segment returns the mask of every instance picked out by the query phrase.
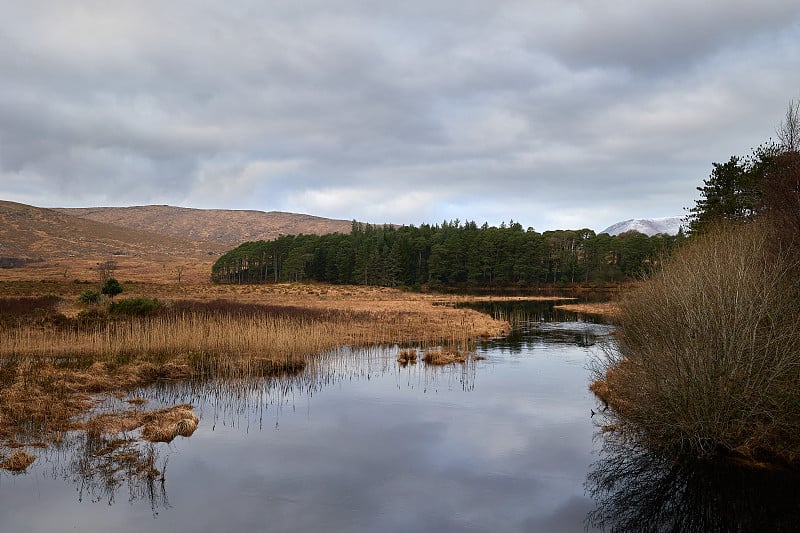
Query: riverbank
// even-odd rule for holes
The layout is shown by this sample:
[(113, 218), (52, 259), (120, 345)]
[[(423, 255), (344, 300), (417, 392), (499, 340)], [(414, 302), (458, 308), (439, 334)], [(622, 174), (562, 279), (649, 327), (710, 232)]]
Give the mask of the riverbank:
[[(446, 346), (465, 351), (479, 339), (506, 335), (510, 325), (482, 313), (459, 306), (470, 297), (411, 293), (386, 288), (292, 284), (249, 286), (198, 284), (123, 283), (123, 292), (116, 301), (138, 299), (154, 305), (155, 311), (131, 315), (111, 313), (108, 306), (79, 304), (79, 296), (94, 285), (68, 282), (4, 281), (0, 283), (0, 448), (0, 462), (58, 442), (65, 433), (107, 427), (110, 436), (131, 426), (120, 422), (99, 424), (91, 411), (101, 398), (114, 394), (127, 406), (117, 414), (126, 421), (147, 419), (148, 410), (127, 402), (136, 400), (128, 395), (134, 389), (157, 381), (202, 379), (218, 376), (242, 377), (274, 375), (302, 370), (307, 357), (344, 345), (398, 344), (424, 348)], [(28, 460), (9, 464), (30, 464)]]

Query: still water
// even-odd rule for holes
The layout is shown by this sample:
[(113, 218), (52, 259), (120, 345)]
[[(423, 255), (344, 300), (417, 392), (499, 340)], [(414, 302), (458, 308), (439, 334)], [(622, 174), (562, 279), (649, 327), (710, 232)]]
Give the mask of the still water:
[[(339, 532), (484, 532), (581, 531), (602, 528), (661, 530), (671, 517), (706, 513), (705, 507), (678, 509), (686, 483), (671, 463), (656, 463), (647, 455), (605, 449), (590, 411), (599, 407), (587, 388), (590, 380), (589, 364), (611, 332), (610, 326), (589, 322), (542, 304), (524, 307), (491, 306), (485, 309), (518, 324), (511, 337), (484, 342), (476, 352), (487, 359), (452, 366), (398, 365), (396, 347), (336, 351), (316, 358), (302, 374), (280, 379), (153, 386), (135, 393), (150, 400), (148, 407), (191, 402), (202, 421), (193, 436), (168, 443), (127, 448), (113, 464), (82, 436), (69, 437), (57, 448), (44, 451), (25, 475), (0, 474), (0, 532), (78, 531)], [(789, 518), (794, 496), (769, 511)], [(149, 460), (164, 476), (147, 476)]]

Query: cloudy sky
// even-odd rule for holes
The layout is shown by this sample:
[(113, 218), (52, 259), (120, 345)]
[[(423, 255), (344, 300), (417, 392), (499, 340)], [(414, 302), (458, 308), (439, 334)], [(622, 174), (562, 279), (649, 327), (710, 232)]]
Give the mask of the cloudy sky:
[(240, 0), (0, 1), (0, 198), (44, 207), (167, 204), (189, 207), (296, 211), (334, 218), (412, 224), (460, 218), (495, 224), (512, 219), (539, 230), (586, 227), (599, 230), (621, 219), (682, 215), (714, 161), (726, 160), (772, 137), (791, 98), (800, 98), (800, 4), (795, 0), (619, 0), (407, 0), (400, 2), (358, 0)]

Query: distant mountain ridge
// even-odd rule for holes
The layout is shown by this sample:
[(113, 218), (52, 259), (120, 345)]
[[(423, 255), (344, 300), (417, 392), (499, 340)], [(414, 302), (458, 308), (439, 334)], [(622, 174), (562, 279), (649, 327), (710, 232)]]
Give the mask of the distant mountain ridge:
[(685, 225), (684, 217), (679, 216), (669, 217), (646, 219), (631, 219), (615, 223), (599, 233), (606, 233), (610, 235), (618, 235), (630, 231), (635, 231), (650, 236), (658, 234), (676, 235), (681, 227)]
[(304, 214), (271, 211), (206, 209), (183, 208), (165, 205), (149, 205), (147, 206), (71, 208), (58, 208), (54, 210), (67, 215), (140, 231), (196, 241), (237, 245), (247, 241), (270, 240), (282, 235), (342, 233), (350, 233), (352, 221), (330, 219)]
[(12, 265), (17, 261), (69, 258), (107, 257), (111, 255), (128, 256), (152, 256), (199, 257), (221, 254), (226, 248), (224, 244), (188, 239), (123, 227), (68, 215), (60, 211), (0, 200), (0, 256)]
[(305, 234), (350, 233), (352, 222), (292, 213), (251, 211), (191, 209), (163, 205), (124, 207), (58, 208), (42, 208), (14, 202), (0, 200), (0, 268), (26, 264), (32, 261), (46, 261), (73, 258), (106, 258), (110, 256), (148, 258), (206, 258), (218, 255), (246, 241), (269, 240), (284, 235)]

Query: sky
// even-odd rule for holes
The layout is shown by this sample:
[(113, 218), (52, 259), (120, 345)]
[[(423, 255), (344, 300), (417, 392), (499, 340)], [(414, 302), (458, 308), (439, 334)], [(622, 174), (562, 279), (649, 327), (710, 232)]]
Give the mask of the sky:
[(290, 211), (340, 219), (415, 225), (458, 219), (494, 225), (513, 220), (538, 231), (583, 227), (600, 230), (620, 220), (684, 215), (714, 163), (748, 151), (773, 137), (790, 101), (800, 97), (800, 3), (795, 0), (616, 0), (405, 0), (401, 2), (357, 0), (174, 0), (0, 1), (0, 198), (48, 208), (166, 204), (186, 207)]

